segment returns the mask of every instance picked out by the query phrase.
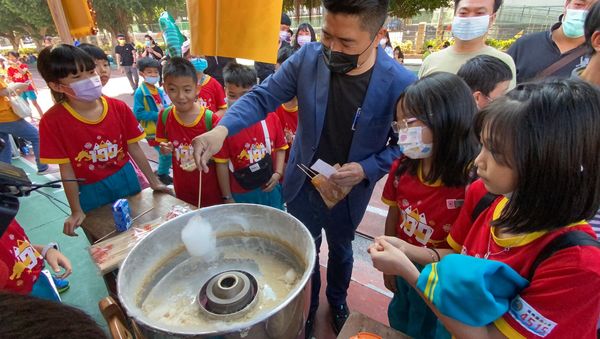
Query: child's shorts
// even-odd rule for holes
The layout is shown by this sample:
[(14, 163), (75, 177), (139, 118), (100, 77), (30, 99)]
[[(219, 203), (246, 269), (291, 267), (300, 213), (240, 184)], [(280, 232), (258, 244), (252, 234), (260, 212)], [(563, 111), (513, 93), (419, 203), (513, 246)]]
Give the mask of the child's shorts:
[(25, 100), (31, 100), (29, 101), (37, 100), (37, 96), (35, 92), (36, 91), (26, 91), (22, 93), (21, 92), (21, 97)]
[(100, 181), (91, 184), (79, 186), (79, 192), (80, 204), (84, 212), (91, 210), (115, 201), (119, 199), (139, 193), (141, 189), (136, 173), (131, 163), (127, 162), (119, 171), (108, 177)]
[(242, 193), (232, 193), (232, 196), (236, 203), (250, 203), (257, 204), (274, 207), (284, 211), (284, 201), (283, 201), (281, 184), (277, 184), (274, 189), (270, 192), (263, 192), (261, 188), (256, 189), (248, 192)]

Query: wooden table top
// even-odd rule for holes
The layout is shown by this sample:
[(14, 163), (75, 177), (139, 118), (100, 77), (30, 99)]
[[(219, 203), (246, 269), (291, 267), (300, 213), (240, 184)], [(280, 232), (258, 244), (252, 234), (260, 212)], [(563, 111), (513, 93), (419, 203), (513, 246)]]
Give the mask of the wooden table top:
[[(176, 197), (160, 192), (154, 192), (151, 188), (147, 188), (136, 195), (127, 198), (130, 207), (132, 219), (140, 214), (153, 207), (151, 211), (142, 216), (134, 222), (134, 225), (154, 220), (166, 214), (174, 205), (189, 205)], [(112, 203), (87, 212), (86, 217), (81, 226), (84, 230), (88, 239), (92, 244), (99, 239), (104, 237), (115, 230), (115, 225), (112, 212)], [(115, 232), (114, 235), (119, 234)]]

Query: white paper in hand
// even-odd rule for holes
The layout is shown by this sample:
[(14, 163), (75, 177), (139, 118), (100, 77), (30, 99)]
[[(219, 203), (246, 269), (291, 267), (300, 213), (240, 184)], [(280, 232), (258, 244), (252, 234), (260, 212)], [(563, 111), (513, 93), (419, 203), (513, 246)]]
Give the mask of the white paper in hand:
[(328, 178), (329, 180), (329, 177), (333, 174), (337, 172), (337, 170), (332, 166), (320, 159), (318, 159), (310, 168)]

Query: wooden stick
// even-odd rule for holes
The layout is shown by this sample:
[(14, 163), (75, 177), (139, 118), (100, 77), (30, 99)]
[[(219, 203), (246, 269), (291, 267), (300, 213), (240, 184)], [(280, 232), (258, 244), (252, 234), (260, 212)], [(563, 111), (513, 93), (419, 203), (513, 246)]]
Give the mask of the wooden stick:
[(298, 168), (306, 175), (310, 178), (312, 179), (312, 178), (317, 175), (309, 168), (306, 165), (302, 164), (297, 164)]
[(198, 208), (202, 207), (201, 206), (201, 201), (202, 183), (202, 169), (199, 169), (199, 184), (198, 201)]

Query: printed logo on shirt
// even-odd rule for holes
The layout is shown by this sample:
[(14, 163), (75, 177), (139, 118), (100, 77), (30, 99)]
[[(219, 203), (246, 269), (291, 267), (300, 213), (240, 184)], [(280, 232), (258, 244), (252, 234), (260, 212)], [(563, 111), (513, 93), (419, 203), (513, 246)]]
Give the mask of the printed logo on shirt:
[(188, 163), (193, 160), (193, 146), (190, 144), (184, 143), (180, 143), (180, 142), (176, 140), (172, 142), (175, 149), (175, 155), (176, 159), (178, 162), (183, 164)]
[(247, 160), (251, 164), (255, 163), (261, 160), (265, 157), (268, 152), (267, 148), (265, 147), (264, 143), (255, 142), (254, 144), (247, 143), (244, 145), (244, 149), (236, 158), (241, 161)]
[(108, 165), (115, 165), (125, 157), (122, 147), (120, 149), (116, 140), (110, 141), (111, 140), (101, 141), (100, 135), (97, 138), (99, 142), (93, 144), (89, 142), (84, 145), (84, 150), (80, 151), (75, 159), (79, 168), (88, 162), (88, 168), (91, 172), (96, 169), (96, 164), (103, 168)]
[(199, 103), (202, 107), (206, 108), (210, 108), (210, 104), (212, 103), (212, 99), (210, 99), (207, 101), (202, 98), (199, 98)]
[(511, 301), (509, 313), (516, 321), (530, 332), (541, 337), (545, 337), (558, 325), (553, 321), (545, 317), (539, 312), (532, 307), (523, 299), (519, 295)]
[(418, 209), (413, 209), (409, 206), (402, 210), (401, 209), (402, 217), (403, 222), (401, 226), (405, 234), (410, 237), (414, 237), (420, 244), (426, 245), (429, 241), (435, 230), (427, 224), (427, 219), (424, 213), (419, 213)]
[(37, 253), (33, 247), (31, 246), (29, 242), (21, 240), (17, 240), (17, 246), (13, 246), (13, 251), (16, 261), (13, 267), (11, 276), (8, 278), (11, 280), (20, 279), (21, 275), (26, 270), (31, 270), (36, 266), (38, 262)]

